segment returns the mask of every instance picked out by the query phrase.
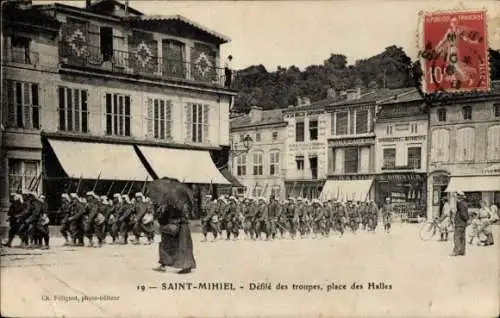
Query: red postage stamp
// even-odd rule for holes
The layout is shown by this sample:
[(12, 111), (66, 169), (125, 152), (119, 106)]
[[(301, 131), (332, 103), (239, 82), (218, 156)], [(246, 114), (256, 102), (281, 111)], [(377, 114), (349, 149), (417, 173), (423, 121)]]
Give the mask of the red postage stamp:
[(490, 84), (489, 71), (486, 11), (457, 11), (455, 12), (445, 12), (425, 13), (423, 17), (423, 26), (421, 30), (421, 42), (422, 48), (420, 52), (423, 69), (423, 89), (425, 93), (487, 91)]

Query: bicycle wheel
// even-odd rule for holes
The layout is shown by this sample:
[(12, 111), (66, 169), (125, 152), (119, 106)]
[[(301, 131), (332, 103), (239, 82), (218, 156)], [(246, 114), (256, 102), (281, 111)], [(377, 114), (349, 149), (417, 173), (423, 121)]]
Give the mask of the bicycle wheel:
[(436, 234), (437, 230), (436, 224), (432, 221), (427, 221), (421, 225), (419, 233), (420, 238), (424, 241), (428, 241), (429, 240)]

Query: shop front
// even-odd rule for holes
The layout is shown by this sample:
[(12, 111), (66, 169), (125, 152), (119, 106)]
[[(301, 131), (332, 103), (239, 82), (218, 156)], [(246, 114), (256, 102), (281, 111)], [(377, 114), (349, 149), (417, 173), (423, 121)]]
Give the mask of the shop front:
[(376, 177), (376, 201), (380, 206), (384, 203), (386, 198), (389, 197), (397, 214), (404, 214), (411, 219), (415, 219), (425, 217), (426, 211), (427, 186), (425, 173), (411, 172), (392, 172), (388, 173), (382, 173)]

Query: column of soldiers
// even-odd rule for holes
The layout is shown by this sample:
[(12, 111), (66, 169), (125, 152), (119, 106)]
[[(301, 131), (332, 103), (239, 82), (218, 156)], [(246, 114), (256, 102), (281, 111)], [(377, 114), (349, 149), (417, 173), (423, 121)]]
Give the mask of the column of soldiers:
[(289, 237), (293, 239), (309, 237), (317, 238), (330, 236), (333, 232), (342, 236), (346, 230), (356, 233), (360, 229), (367, 231), (374, 232), (378, 223), (378, 215), (379, 211), (374, 201), (361, 202), (357, 201), (340, 202), (334, 199), (321, 201), (317, 199), (310, 200), (299, 198), (292, 198), (279, 202), (272, 195), (269, 201), (264, 198), (240, 198), (221, 196), (217, 199), (213, 200), (208, 194), (203, 201), (202, 233), (206, 242), (210, 233), (214, 240), (225, 238), (227, 240), (237, 240), (242, 229), (245, 236), (253, 240), (264, 239), (268, 240)]
[[(110, 236), (113, 244), (129, 244), (129, 233), (134, 235), (133, 244), (140, 244), (140, 237), (145, 236), (148, 244), (153, 244), (155, 232), (155, 217), (152, 202), (140, 192), (136, 193), (135, 198), (130, 199), (128, 195), (116, 193), (111, 200), (104, 196), (99, 196), (89, 190), (83, 198), (74, 193), (62, 193), (61, 198), (61, 203), (58, 213), (62, 219), (60, 231), (65, 241), (65, 245), (84, 246), (86, 238), (88, 247), (102, 247), (106, 242), (106, 237)], [(10, 226), (8, 240), (4, 245), (10, 247), (16, 235), (22, 240), (21, 248), (49, 248), (49, 218), (47, 212), (47, 205), (43, 195), (38, 196), (35, 192), (26, 191), (21, 194), (11, 193), (11, 203), (8, 213)]]

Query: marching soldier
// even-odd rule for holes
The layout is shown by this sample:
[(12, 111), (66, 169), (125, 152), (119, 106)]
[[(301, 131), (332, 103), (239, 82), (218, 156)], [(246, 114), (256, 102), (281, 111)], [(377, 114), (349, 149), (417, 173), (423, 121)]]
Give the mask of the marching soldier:
[(235, 197), (231, 196), (229, 199), (228, 206), (227, 204), (225, 215), (226, 228), (226, 232), (227, 240), (230, 240), (231, 233), (233, 236), (234, 241), (238, 238), (239, 234), (239, 221), (237, 211), (237, 201)]
[(19, 233), (19, 229), (21, 225), (20, 215), (22, 214), (23, 210), (23, 196), (17, 193), (11, 193), (11, 199), (9, 208), (8, 213), (9, 228), (8, 241), (3, 245), (10, 248), (13, 240), (15, 236)]
[(69, 216), (70, 218), (71, 206), (71, 201), (69, 196), (66, 192), (61, 195), (61, 204), (57, 213), (61, 218), (61, 227), (60, 231), (65, 241), (64, 245), (69, 245), (71, 241), (70, 234), (70, 225), (68, 221)]
[(266, 240), (269, 240), (270, 234), (269, 236), (268, 223), (268, 217), (269, 219), (268, 208), (267, 203), (263, 197), (261, 197), (258, 202), (256, 212), (257, 212), (254, 217), (254, 229), (256, 237), (256, 238), (261, 239), (262, 232), (266, 234)]
[(120, 233), (122, 237), (122, 241), (121, 243), (125, 245), (128, 244), (128, 235), (132, 228), (134, 219), (132, 221), (133, 212), (133, 208), (129, 195), (125, 194), (121, 196), (123, 200), (121, 207), (120, 215), (118, 221), (120, 225)]
[(121, 215), (122, 207), (122, 198), (120, 194), (116, 192), (113, 196), (113, 204), (110, 210), (110, 213), (108, 217), (107, 223), (108, 227), (110, 230), (110, 234), (112, 238), (112, 244), (114, 244), (118, 242), (121, 223), (119, 223), (119, 219)]
[(337, 201), (334, 203), (333, 216), (332, 218), (333, 220), (334, 231), (339, 232), (341, 237), (343, 236), (344, 232), (344, 226), (346, 218), (346, 216), (345, 207), (343, 203)]
[(276, 238), (278, 222), (278, 218), (280, 217), (280, 206), (274, 195), (270, 197), (270, 202), (268, 208), (268, 221), (267, 223), (268, 235), (270, 235), (272, 239)]
[(73, 211), (72, 216), (69, 217), (68, 220), (70, 223), (70, 228), (71, 234), (73, 241), (73, 245), (84, 246), (84, 220), (86, 213), (86, 209), (85, 205), (86, 201), (84, 198), (80, 198), (76, 193), (71, 193), (70, 196), (73, 200)]
[(247, 238), (253, 239), (254, 237), (253, 224), (253, 220), (255, 215), (256, 209), (254, 200), (250, 198), (246, 198), (245, 200), (244, 198), (244, 221), (243, 226), (244, 232)]
[(299, 220), (298, 207), (296, 206), (296, 202), (294, 198), (290, 197), (288, 200), (289, 203), (286, 207), (286, 211), (289, 228), (289, 232), (292, 239), (296, 239), (295, 238), (299, 229), (300, 219)]
[[(154, 220), (152, 212), (149, 207), (145, 201), (145, 196), (139, 192), (135, 194), (136, 202), (134, 206), (135, 211), (134, 212), (136, 216), (134, 225), (133, 230), (135, 236), (135, 240), (133, 244), (140, 244), (140, 238), (142, 233), (144, 233), (151, 238), (150, 233), (151, 229), (145, 227), (152, 224)], [(151, 239), (148, 239), (148, 242), (151, 243)]]
[(367, 215), (368, 213), (368, 230), (374, 232), (377, 226), (378, 220), (378, 209), (376, 203), (372, 200), (371, 200), (368, 206), (367, 211), (368, 209)]
[(85, 230), (85, 234), (89, 242), (88, 248), (94, 246), (93, 238), (95, 230), (95, 218), (97, 217), (99, 209), (97, 200), (100, 198), (92, 191), (86, 192), (87, 202), (86, 207)]
[(289, 224), (287, 216), (287, 206), (289, 201), (288, 200), (284, 200), (279, 206), (279, 215), (277, 221), (281, 239), (285, 238), (286, 231), (288, 231), (289, 227), (288, 223)]

